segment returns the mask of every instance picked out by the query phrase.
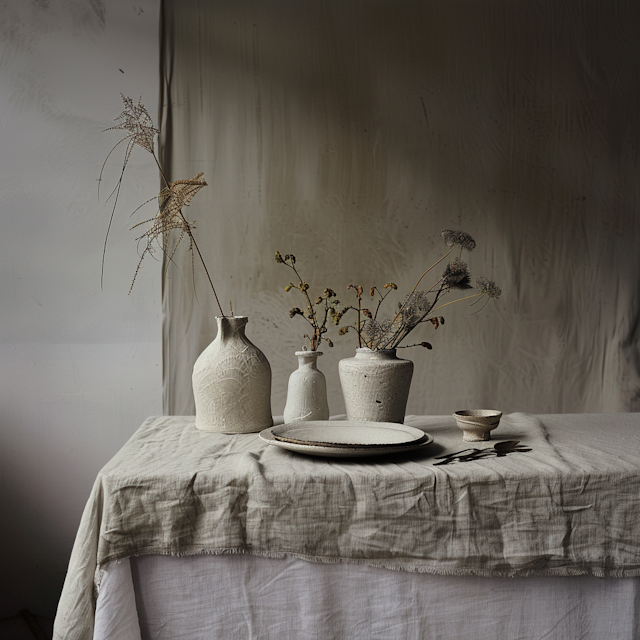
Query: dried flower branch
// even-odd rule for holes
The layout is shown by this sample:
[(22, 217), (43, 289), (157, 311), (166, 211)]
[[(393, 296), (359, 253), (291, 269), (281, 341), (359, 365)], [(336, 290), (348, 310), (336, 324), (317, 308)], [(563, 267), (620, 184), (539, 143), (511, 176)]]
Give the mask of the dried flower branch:
[[(182, 213), (182, 207), (186, 206), (202, 187), (206, 186), (206, 182), (200, 173), (191, 180), (179, 180), (164, 188), (157, 197), (160, 203), (156, 217), (136, 224), (131, 229), (135, 229), (145, 224), (152, 224), (141, 236), (135, 239), (146, 243), (141, 255), (130, 289), (132, 290), (140, 267), (145, 256), (154, 253), (155, 246), (160, 246), (164, 254), (168, 256), (168, 261), (172, 260), (177, 247), (185, 236), (189, 237), (189, 250), (193, 252), (196, 246), (192, 231), (195, 227), (193, 222), (188, 222)], [(168, 250), (169, 231), (178, 228), (181, 232), (171, 251)]]
[(352, 327), (357, 333), (360, 347), (364, 346), (374, 350), (393, 349), (420, 346), (431, 350), (431, 343), (421, 342), (410, 345), (400, 345), (410, 333), (421, 323), (430, 322), (436, 330), (444, 321), (444, 317), (434, 314), (444, 306), (472, 298), (499, 298), (501, 291), (494, 282), (480, 277), (476, 283), (478, 293), (441, 304), (443, 298), (455, 291), (471, 289), (471, 275), (467, 264), (459, 257), (454, 257), (446, 266), (441, 275), (428, 290), (417, 290), (423, 278), (441, 262), (458, 246), (462, 250), (472, 251), (477, 245), (470, 235), (461, 231), (444, 230), (442, 234), (443, 240), (450, 249), (421, 275), (411, 291), (398, 306), (398, 310), (393, 317), (382, 320), (377, 319), (380, 306), (390, 291), (397, 288), (392, 282), (384, 286), (390, 290), (383, 295), (376, 287), (371, 287), (369, 292), (371, 297), (378, 295), (379, 299), (374, 313), (362, 306), (362, 285), (348, 285), (347, 290), (354, 290), (356, 294), (357, 306), (348, 306), (338, 314), (340, 319), (348, 310), (356, 311), (357, 317), (355, 324), (341, 327), (339, 333), (344, 336)]
[(98, 197), (104, 169), (110, 156), (122, 142), (127, 142), (126, 148), (120, 175), (115, 187), (107, 199), (114, 197), (114, 202), (105, 238), (103, 249), (101, 279), (102, 287), (104, 272), (104, 262), (108, 237), (117, 205), (119, 195), (126, 167), (134, 147), (137, 144), (154, 155), (154, 136), (159, 132), (155, 127), (151, 118), (141, 101), (141, 96), (136, 106), (132, 99), (121, 94), (125, 107), (123, 111), (115, 120), (118, 124), (103, 131), (118, 130), (128, 131), (130, 133), (113, 146), (103, 163), (98, 182)]
[(311, 351), (316, 351), (324, 341), (332, 348), (334, 343), (325, 335), (328, 330), (327, 326), (329, 317), (335, 318), (338, 313), (339, 300), (337, 300), (335, 291), (330, 288), (325, 288), (322, 294), (316, 297), (314, 303), (309, 293), (309, 284), (302, 279), (295, 265), (296, 259), (294, 255), (287, 253), (284, 257), (276, 250), (275, 255), (275, 261), (290, 268), (295, 274), (298, 282), (290, 282), (284, 289), (288, 292), (293, 289), (297, 289), (302, 292), (306, 299), (307, 305), (305, 312), (298, 307), (292, 308), (289, 313), (290, 317), (301, 316), (313, 329), (312, 335), (304, 334), (304, 338), (310, 341)]
[[(115, 212), (125, 170), (133, 149), (137, 145), (151, 154), (155, 161), (165, 185), (157, 196), (148, 201), (157, 200), (159, 208), (155, 217), (132, 226), (133, 230), (145, 224), (152, 225), (136, 239), (144, 245), (130, 288), (131, 293), (143, 260), (148, 255), (153, 255), (156, 246), (160, 247), (167, 260), (167, 264), (171, 262), (178, 246), (185, 236), (189, 238), (189, 249), (192, 253), (192, 270), (193, 268), (193, 249), (197, 253), (211, 287), (221, 315), (225, 315), (221, 306), (210, 275), (193, 234), (194, 223), (188, 222), (182, 211), (183, 207), (188, 206), (195, 195), (207, 184), (200, 173), (191, 179), (182, 179), (168, 183), (155, 152), (155, 137), (159, 132), (140, 98), (136, 105), (131, 98), (122, 95), (125, 110), (115, 119), (118, 124), (105, 130), (123, 130), (129, 133), (111, 149), (104, 162), (100, 173), (99, 184), (106, 164), (113, 151), (123, 142), (127, 142), (121, 173), (117, 183), (109, 198), (115, 195), (114, 201), (103, 249), (101, 283), (103, 279), (107, 240)], [(169, 232), (175, 229), (180, 230), (180, 235), (170, 251), (169, 249)]]

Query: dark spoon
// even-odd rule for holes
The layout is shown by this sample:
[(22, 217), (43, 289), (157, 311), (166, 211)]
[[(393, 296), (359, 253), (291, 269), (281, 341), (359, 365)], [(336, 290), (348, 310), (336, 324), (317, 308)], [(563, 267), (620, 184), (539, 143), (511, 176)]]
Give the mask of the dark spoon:
[[(513, 449), (519, 444), (519, 441), (512, 440), (508, 441), (504, 441), (496, 443), (493, 448), (496, 452)], [(469, 448), (454, 453), (436, 457), (436, 459), (444, 459), (458, 456), (464, 453), (469, 451), (473, 452), (490, 451), (490, 449), (481, 449)]]
[(493, 448), (481, 449), (470, 448), (451, 454), (436, 457), (440, 462), (434, 463), (434, 466), (448, 464), (455, 461), (462, 462), (476, 460), (494, 455), (497, 457), (503, 457), (512, 452), (530, 452), (532, 449), (525, 446), (518, 446), (520, 441), (511, 440), (496, 443)]

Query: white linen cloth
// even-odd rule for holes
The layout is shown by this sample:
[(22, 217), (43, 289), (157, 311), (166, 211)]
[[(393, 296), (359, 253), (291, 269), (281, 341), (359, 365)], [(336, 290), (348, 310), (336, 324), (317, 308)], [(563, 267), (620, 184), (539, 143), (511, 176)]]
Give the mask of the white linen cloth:
[(242, 554), (177, 558), (169, 556), (142, 556), (109, 563), (105, 568), (97, 604), (94, 640), (299, 640), (319, 638), (323, 640), (439, 640), (451, 638), (458, 640), (606, 640), (632, 640), (640, 636), (638, 609), (640, 582), (639, 578), (605, 579), (588, 576), (566, 577), (534, 576), (510, 579), (436, 575), (380, 569), (363, 565), (312, 563), (294, 558), (270, 559)]
[(56, 620), (56, 638), (90, 638), (93, 619), (92, 584), (99, 584), (100, 570), (112, 560), (147, 554), (181, 555), (241, 553), (280, 558), (288, 556), (328, 563), (360, 563), (370, 566), (446, 575), (514, 576), (591, 574), (596, 576), (629, 577), (640, 575), (640, 508), (640, 454), (628, 444), (637, 438), (640, 416), (633, 414), (606, 416), (534, 416), (515, 414), (503, 417), (494, 439), (518, 439), (533, 451), (446, 466), (434, 466), (435, 456), (467, 448), (452, 417), (409, 417), (406, 422), (432, 433), (435, 443), (420, 451), (373, 460), (330, 460), (301, 456), (263, 443), (256, 434), (228, 435), (197, 432), (192, 417), (150, 418), (99, 474), (80, 526)]

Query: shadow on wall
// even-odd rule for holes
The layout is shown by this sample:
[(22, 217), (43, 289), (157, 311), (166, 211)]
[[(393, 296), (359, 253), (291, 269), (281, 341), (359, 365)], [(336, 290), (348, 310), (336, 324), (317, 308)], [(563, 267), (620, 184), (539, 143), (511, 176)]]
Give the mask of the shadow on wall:
[[(59, 507), (62, 497), (51, 496), (46, 483), (40, 484), (43, 473), (47, 473), (42, 464), (33, 465), (36, 455), (16, 446), (4, 446), (0, 452), (0, 466), (3, 470), (4, 481), (0, 488), (0, 503), (5, 514), (9, 514), (10, 526), (4, 527), (1, 536), (2, 548), (9, 551), (2, 557), (2, 573), (8, 585), (10, 576), (10, 591), (2, 606), (2, 618), (19, 613), (14, 603), (28, 601), (32, 610), (40, 614), (53, 617), (58, 595), (61, 591), (70, 549), (73, 543), (73, 533), (65, 532), (66, 524), (61, 518)], [(0, 634), (13, 626), (23, 627), (22, 621), (17, 619), (0, 626)], [(8, 421), (6, 414), (0, 417), (1, 429), (9, 423), (15, 428), (19, 421)], [(56, 540), (56, 545), (43, 543), (43, 534), (46, 530), (47, 541)], [(79, 522), (79, 514), (73, 514), (68, 521)], [(48, 461), (51, 467), (55, 467), (55, 459), (51, 456)], [(24, 470), (29, 470), (25, 478)]]

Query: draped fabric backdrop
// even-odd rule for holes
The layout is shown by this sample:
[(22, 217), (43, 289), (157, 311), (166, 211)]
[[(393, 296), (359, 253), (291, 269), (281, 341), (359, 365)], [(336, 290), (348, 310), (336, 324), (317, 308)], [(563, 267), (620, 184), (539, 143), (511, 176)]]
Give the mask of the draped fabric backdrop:
[[(293, 352), (303, 346), (304, 320), (287, 315), (290, 308), (304, 305), (300, 291), (284, 292), (292, 273), (273, 259), (274, 251), (293, 254), (314, 295), (331, 286), (345, 304), (355, 300), (346, 285), (395, 283), (407, 294), (420, 274), (442, 254), (441, 229), (463, 229), (475, 238), (478, 247), (467, 257), (473, 276), (494, 279), (504, 292), (477, 314), (465, 302), (442, 310), (447, 323), (437, 330), (426, 324), (409, 337), (433, 343), (433, 351), (419, 348), (399, 352), (416, 363), (408, 413), (441, 414), (464, 408), (496, 408), (508, 412), (612, 412), (640, 410), (639, 305), (640, 283), (638, 155), (640, 116), (640, 5), (632, 0), (542, 0), (534, 2), (483, 0), (327, 0), (163, 0), (161, 135), (163, 162), (171, 180), (203, 173), (208, 184), (186, 209), (225, 311), (250, 316), (246, 335), (263, 350), (273, 366), (273, 414), (283, 413), (288, 376), (297, 365)], [(191, 369), (198, 354), (215, 336), (216, 307), (202, 269), (184, 249), (167, 268), (164, 281), (164, 395), (167, 414), (192, 414)], [(344, 411), (337, 373), (338, 359), (354, 355), (355, 335), (333, 335), (335, 348), (324, 347), (320, 365), (327, 378), (331, 413)]]

